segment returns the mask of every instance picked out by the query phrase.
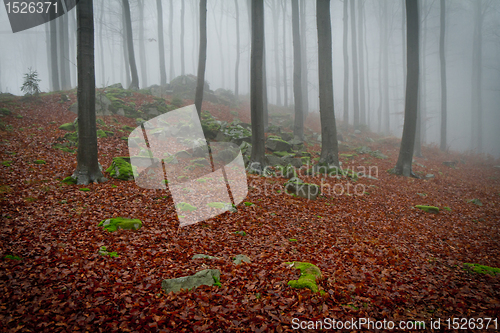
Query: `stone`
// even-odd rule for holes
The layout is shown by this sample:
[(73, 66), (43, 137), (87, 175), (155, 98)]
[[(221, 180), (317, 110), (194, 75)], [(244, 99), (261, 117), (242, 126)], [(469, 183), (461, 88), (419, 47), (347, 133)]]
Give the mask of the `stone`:
[(122, 157), (117, 157), (113, 158), (113, 161), (110, 167), (105, 171), (107, 172), (114, 178), (124, 180), (133, 180), (134, 178), (133, 171), (133, 167), (129, 162), (130, 160), (127, 156), (127, 159)]
[(233, 259), (233, 263), (236, 265), (240, 265), (243, 262), (250, 263), (251, 261), (251, 259), (247, 256), (242, 254), (238, 254), (240, 255), (236, 255)]
[(74, 131), (75, 129), (75, 127), (73, 123), (64, 123), (66, 124), (62, 124), (59, 128), (59, 129), (67, 131)]
[(271, 150), (274, 151), (291, 151), (292, 147), (292, 145), (288, 142), (284, 141), (280, 139), (272, 138), (268, 138), (266, 141), (266, 147)]
[(426, 174), (425, 178), (431, 179), (429, 178), (433, 178), (436, 176), (433, 174)]
[(312, 200), (315, 200), (320, 193), (321, 193), (320, 188), (318, 185), (306, 183), (290, 182), (290, 181), (284, 184), (284, 185), (287, 192), (291, 194), (294, 194), (300, 197), (305, 198)]
[(217, 257), (204, 254), (196, 254), (191, 258), (192, 260), (197, 259), (220, 259)]
[(344, 141), (344, 139), (342, 135), (343, 134), (338, 133), (340, 134), (337, 134), (337, 140), (340, 141)]
[(125, 116), (125, 112), (123, 108), (121, 108), (117, 110), (116, 114), (121, 116)]
[(281, 133), (280, 132), (280, 136), (282, 140), (287, 141), (292, 140), (293, 138), (293, 134), (285, 132)]
[(253, 163), (249, 163), (247, 168), (247, 172), (253, 174), (261, 174), (263, 170), (261, 169), (263, 169), (262, 165), (258, 162), (251, 162)]
[(72, 113), (78, 114), (78, 102), (77, 102), (73, 104), (69, 107), (69, 111), (74, 112)]
[(365, 139), (367, 142), (374, 143), (375, 142), (372, 138), (368, 137)]
[(299, 168), (303, 165), (303, 162), (301, 158), (291, 158), (287, 156), (286, 156), (282, 158), (282, 163), (285, 164), (290, 164), (294, 167)]
[(442, 163), (444, 164), (443, 165), (447, 166), (454, 169), (456, 167), (457, 161), (446, 161)]
[(319, 290), (317, 284), (315, 280), (321, 278), (321, 272), (319, 268), (315, 265), (310, 263), (304, 262), (292, 262), (294, 263), (287, 262), (287, 264), (296, 269), (300, 270), (301, 274), (298, 280), (292, 280), (288, 282), (288, 285), (293, 288), (297, 288), (301, 289), (303, 288), (307, 288), (314, 292), (318, 292)]
[(371, 148), (370, 148), (366, 146), (361, 146), (363, 147), (360, 147), (356, 149), (357, 153), (361, 154), (365, 154), (370, 153), (372, 152)]
[(386, 159), (389, 157), (383, 154), (378, 150), (375, 151), (371, 152), (370, 155), (376, 158), (382, 159)]
[(188, 158), (192, 156), (186, 151), (184, 150), (182, 151), (180, 151), (175, 154), (175, 157), (183, 159), (181, 158)]
[(112, 218), (101, 221), (98, 225), (110, 232), (113, 232), (119, 229), (133, 230), (137, 230), (141, 228), (142, 224), (141, 220), (137, 219), (130, 219), (118, 217), (116, 218)]
[(267, 164), (271, 166), (274, 166), (281, 165), (282, 161), (282, 159), (280, 157), (273, 155), (266, 154)]
[(158, 116), (160, 114), (158, 110), (155, 108), (149, 108), (148, 113), (148, 115), (153, 116)]
[(361, 131), (359, 130), (355, 130), (354, 133), (355, 134), (359, 135), (360, 133), (361, 135)]
[(163, 290), (167, 293), (174, 292), (178, 292), (182, 289), (192, 289), (203, 285), (212, 286), (220, 280), (220, 270), (216, 269), (207, 269), (200, 271), (195, 274), (190, 276), (186, 276), (172, 279), (167, 279), (163, 280), (161, 286)]

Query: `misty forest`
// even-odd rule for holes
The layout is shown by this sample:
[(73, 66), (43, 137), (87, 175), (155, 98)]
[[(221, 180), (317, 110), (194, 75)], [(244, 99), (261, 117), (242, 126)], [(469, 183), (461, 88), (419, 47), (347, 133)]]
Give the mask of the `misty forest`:
[(15, 33), (9, 1), (0, 10), (0, 330), (7, 332), (238, 332), (270, 332), (328, 330), (422, 331), (500, 329), (500, 1), (488, 0), (79, 0), (73, 9), (46, 23)]

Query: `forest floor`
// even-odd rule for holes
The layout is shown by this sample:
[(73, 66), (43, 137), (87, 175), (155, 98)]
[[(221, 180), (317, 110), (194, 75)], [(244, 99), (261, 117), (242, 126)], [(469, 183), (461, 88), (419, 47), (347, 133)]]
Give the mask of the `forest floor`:
[[(132, 181), (110, 180), (104, 183), (84, 186), (62, 184), (60, 180), (72, 174), (76, 166), (76, 155), (52, 147), (66, 132), (57, 128), (62, 124), (73, 121), (76, 115), (68, 111), (70, 103), (59, 103), (60, 95), (43, 95), (38, 102), (16, 99), (0, 104), (13, 112), (1, 118), (0, 147), (0, 332), (72, 332), (147, 331), (182, 332), (291, 331), (295, 328), (312, 329), (312, 321), (349, 321), (350, 325), (361, 319), (394, 321), (396, 329), (401, 321), (424, 321), (427, 329), (440, 318), (441, 330), (452, 328), (454, 318), (480, 318), (493, 318), (488, 327), (498, 329), (500, 313), (500, 275), (479, 274), (466, 269), (465, 262), (500, 268), (500, 172), (498, 160), (477, 155), (440, 152), (436, 147), (423, 147), (423, 158), (415, 158), (414, 171), (436, 176), (428, 179), (406, 178), (389, 174), (387, 170), (394, 167), (399, 152), (399, 139), (364, 132), (356, 137), (345, 132), (350, 149), (341, 158), (345, 166), (373, 166), (371, 175), (377, 179), (360, 178), (356, 183), (347, 178), (323, 180), (345, 193), (325, 193), (315, 201), (284, 194), (282, 186), (286, 179), (248, 175), (249, 193), (245, 201), (254, 205), (239, 204), (237, 212), (223, 214), (203, 222), (180, 228), (172, 201), (162, 190), (142, 190)], [(106, 170), (113, 157), (128, 155), (128, 147), (117, 129), (124, 125), (136, 127), (135, 120), (119, 116), (101, 117), (115, 136), (98, 139), (100, 162)], [(222, 286), (203, 286), (191, 291), (166, 294), (161, 288), (161, 280), (189, 275), (205, 268), (220, 269)], [(318, 266), (323, 274), (317, 285), (325, 293), (314, 293), (307, 289), (293, 289), (286, 284), (301, 273), (284, 262), (309, 262)], [(117, 216), (142, 219), (143, 226), (139, 231), (121, 230), (111, 233), (97, 226), (100, 221)], [(240, 120), (249, 121), (249, 106), (237, 109), (206, 103), (203, 108), (220, 120), (232, 120), (238, 111)], [(352, 149), (362, 145), (381, 151), (388, 159), (378, 159), (366, 154), (358, 154)], [(239, 253), (249, 256), (253, 262), (235, 266), (230, 259)], [(414, 205), (432, 205), (440, 208), (439, 214), (427, 213)], [(98, 252), (101, 246), (118, 253), (119, 257), (102, 256)], [(216, 260), (190, 258), (199, 253), (217, 256)], [(314, 158), (320, 155), (317, 144), (307, 146)], [(321, 177), (308, 176), (302, 180), (320, 185)], [(138, 106), (150, 97), (134, 94)], [(457, 160), (455, 169), (442, 163)], [(368, 327), (350, 326), (353, 332)]]

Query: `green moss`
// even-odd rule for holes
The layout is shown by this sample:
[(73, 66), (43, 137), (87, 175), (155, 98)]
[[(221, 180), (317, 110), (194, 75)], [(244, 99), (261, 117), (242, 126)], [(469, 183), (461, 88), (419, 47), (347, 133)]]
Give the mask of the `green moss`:
[(482, 202), (479, 199), (475, 198), (476, 199), (472, 199), (467, 201), (468, 203), (472, 203), (478, 206), (483, 206)]
[(272, 153), (275, 155), (281, 157), (292, 155), (293, 155), (293, 154), (286, 152), (280, 151), (276, 151)]
[(6, 108), (0, 108), (0, 114), (5, 115), (10, 115), (11, 113), (11, 111)]
[(104, 131), (107, 136), (114, 136), (115, 133), (112, 131)]
[(245, 206), (253, 206), (254, 204), (250, 202), (244, 202)]
[(60, 127), (59, 125), (59, 129), (67, 131), (74, 131), (75, 129), (75, 128), (74, 124), (70, 122), (71, 123), (66, 123), (61, 125)]
[(297, 239), (291, 238), (288, 240), (291, 242), (297, 242)]
[(118, 252), (109, 252), (107, 251), (106, 246), (101, 246), (99, 252), (98, 252), (100, 255), (114, 257), (118, 257), (120, 256), (116, 253)]
[(85, 192), (92, 191), (88, 188), (79, 188), (80, 191), (83, 191)]
[(301, 270), (301, 274), (298, 280), (292, 280), (288, 282), (288, 285), (293, 288), (297, 288), (301, 289), (304, 288), (308, 288), (314, 292), (318, 292), (318, 287), (316, 281), (316, 279), (321, 277), (321, 272), (319, 268), (315, 265), (310, 263), (304, 262), (287, 262), (286, 264), (292, 265), (297, 269)]
[(449, 211), (452, 211), (450, 207), (443, 207), (442, 209)]
[(72, 132), (70, 133), (66, 133), (63, 138), (69, 141), (73, 142), (77, 144), (78, 142), (78, 133), (76, 132)]
[(112, 159), (114, 160), (110, 166), (106, 171), (107, 172), (114, 178), (124, 180), (130, 180), (134, 178), (133, 173), (133, 166), (122, 157), (116, 157)]
[(105, 122), (101, 119), (100, 118), (96, 120), (96, 123), (103, 126), (106, 126)]
[(104, 220), (99, 223), (98, 226), (101, 226), (110, 232), (113, 232), (119, 229), (133, 230), (137, 230), (141, 228), (142, 224), (141, 220), (137, 219), (130, 219), (119, 217), (115, 218), (113, 218)]
[(106, 133), (102, 130), (101, 129), (97, 130), (97, 136), (98, 138), (102, 138), (107, 137)]
[(422, 210), (426, 212), (437, 213), (439, 212), (439, 208), (434, 206), (417, 205), (414, 207)]
[(35, 160), (34, 163), (37, 164), (45, 164), (47, 163), (43, 160)]
[(5, 258), (3, 259), (8, 259), (20, 261), (22, 260), (22, 258), (18, 256), (12, 255), (7, 255), (3, 257)]
[(18, 114), (14, 117), (18, 119), (22, 119), (24, 117), (22, 115)]
[(134, 128), (130, 126), (126, 125), (122, 127), (123, 130), (128, 131), (132, 131), (136, 128)]
[(495, 275), (500, 274), (500, 268), (493, 267), (476, 264), (466, 263), (464, 263), (464, 268), (470, 271), (472, 271), (476, 273), (483, 274)]
[(214, 281), (213, 286), (216, 286), (221, 287), (222, 285), (219, 279), (220, 278), (218, 278), (215, 276), (213, 276)]
[(14, 162), (10, 161), (2, 161), (1, 164), (8, 167), (12, 165), (11, 164)]
[(177, 208), (181, 211), (189, 211), (191, 212), (197, 210), (197, 208), (193, 206), (188, 203), (184, 202), (181, 202), (177, 204), (176, 207)]
[(63, 183), (69, 184), (73, 185), (77, 183), (77, 180), (74, 178), (70, 176), (62, 180)]
[(245, 236), (248, 234), (244, 231), (236, 231), (235, 234), (237, 234), (241, 236)]

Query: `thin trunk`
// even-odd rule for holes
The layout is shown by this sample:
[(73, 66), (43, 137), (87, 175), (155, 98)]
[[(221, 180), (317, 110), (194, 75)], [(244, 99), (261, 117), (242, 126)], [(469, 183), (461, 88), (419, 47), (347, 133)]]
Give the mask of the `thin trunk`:
[(352, 57), (353, 79), (353, 107), (354, 111), (353, 120), (353, 124), (355, 129), (359, 129), (359, 95), (358, 70), (357, 49), (356, 26), (355, 0), (350, 0), (351, 24), (351, 35)]
[(402, 18), (401, 23), (402, 43), (402, 57), (403, 77), (403, 83), (405, 86), (406, 82), (406, 77), (407, 73), (406, 62), (405, 57), (406, 59), (406, 21), (405, 4), (405, 0), (401, 0), (402, 2)]
[(181, 0), (181, 31), (180, 38), (181, 58), (181, 75), (185, 75), (185, 63), (184, 36), (184, 26), (185, 6), (185, 1)]
[(45, 25), (46, 47), (48, 72), (49, 73), (48, 78), (49, 76), (49, 90), (53, 90), (52, 72), (51, 63), (52, 62), (51, 55), (51, 41), (50, 24), (45, 24)]
[(370, 115), (371, 103), (370, 93), (369, 64), (369, 56), (367, 40), (368, 39), (366, 33), (366, 18), (365, 11), (363, 11), (363, 16), (362, 21), (363, 19), (364, 41), (364, 48), (366, 51), (366, 109), (366, 123), (368, 126), (369, 129), (370, 127), (371, 122)]
[[(426, 96), (423, 89), (424, 87), (424, 82), (425, 78), (424, 74), (425, 66), (425, 51), (424, 44), (426, 37), (426, 30), (427, 20), (425, 16), (422, 20), (423, 36), (419, 44), (420, 55), (419, 59), (419, 63), (421, 70), (419, 74), (419, 89), (417, 107), (417, 120), (414, 149), (414, 156), (419, 157), (423, 157), (421, 147), (422, 149), (422, 130), (425, 125), (423, 122), (423, 118), (424, 112)], [(425, 0), (421, 0), (419, 3), (419, 12), (425, 12)]]
[(201, 116), (201, 112), (203, 96), (205, 79), (206, 56), (207, 52), (207, 12), (207, 0), (200, 0), (200, 36), (199, 59), (198, 63), (197, 84), (195, 96), (195, 104), (198, 116)]
[(64, 15), (56, 19), (57, 23), (58, 43), (58, 51), (59, 57), (58, 61), (59, 71), (60, 78), (61, 90), (68, 90), (69, 83), (67, 80), (67, 76), (65, 70), (66, 68), (64, 64), (66, 60), (64, 56), (65, 43), (64, 38)]
[(278, 55), (279, 47), (279, 30), (278, 28), (280, 12), (277, 4), (277, 0), (273, 0), (272, 3), (273, 20), (274, 46), (274, 64), (275, 68), (276, 86), (276, 103), (278, 106), (282, 105), (281, 98), (281, 84), (280, 80), (279, 59), (279, 53)]
[(480, 154), (482, 151), (482, 5), (481, 1), (474, 1), (474, 21), (472, 65), (472, 103), (471, 108), (472, 122), (471, 120), (472, 128), (472, 149), (476, 149)]
[(129, 0), (122, 0), (124, 10), (126, 29), (127, 41), (128, 53), (129, 57), (130, 69), (132, 80), (130, 85), (127, 89), (139, 89), (139, 82), (137, 68), (135, 58), (133, 43), (133, 39), (130, 10)]
[[(173, 17), (174, 19), (173, 12), (173, 1), (175, 0), (170, 0), (170, 4), (169, 23), (169, 38), (170, 58), (170, 81), (174, 79), (175, 78), (174, 61), (174, 56), (173, 35)], [(200, 35), (200, 39), (201, 41), (201, 37)]]
[(70, 50), (69, 39), (69, 22), (68, 15), (63, 15), (63, 21), (64, 31), (63, 29), (64, 51), (63, 53), (64, 59), (63, 65), (65, 72), (67, 84), (67, 90), (71, 89), (71, 80), (70, 61), (69, 48)]
[(263, 0), (252, 0), (251, 6), (252, 10), (251, 31), (252, 31), (251, 44), (251, 78), (250, 101), (251, 113), (252, 135), (252, 151), (250, 160), (251, 166), (253, 162), (259, 163), (257, 169), (261, 169), (266, 166), (265, 155), (264, 132), (264, 112), (263, 108), (264, 104), (263, 88), (264, 82), (263, 74), (264, 50), (264, 5)]
[(334, 108), (333, 81), (332, 56), (332, 40), (331, 29), (330, 6), (330, 0), (317, 0), (316, 7), (317, 28), (318, 42), (318, 67), (319, 89), (319, 107), (320, 111), (322, 140), (320, 164), (333, 165), (339, 169), (338, 150), (338, 146)]
[(158, 34), (159, 56), (160, 81), (160, 86), (165, 86), (167, 81), (165, 61), (165, 49), (164, 44), (163, 21), (163, 17), (162, 0), (157, 0), (157, 12)]
[(285, 0), (282, 2), (283, 14), (283, 71), (284, 93), (284, 106), (288, 108), (288, 94), (287, 73), (287, 63), (286, 58), (287, 54), (286, 45), (286, 17), (287, 19), (286, 10), (286, 5), (288, 1), (289, 0)]
[(385, 18), (382, 12), (382, 6), (380, 6), (379, 17), (380, 18), (379, 23), (379, 55), (378, 64), (379, 62), (378, 71), (378, 81), (379, 101), (378, 112), (377, 119), (378, 117), (377, 126), (377, 133), (381, 133), (382, 123), (382, 117), (383, 99), (382, 88), (383, 80), (382, 82), (383, 52), (383, 45), (384, 31), (383, 22)]
[[(420, 103), (419, 108), (419, 119), (420, 125), (418, 129), (419, 133), (420, 144), (425, 143), (426, 141), (427, 112), (427, 89), (427, 74), (426, 76), (427, 68), (427, 45), (428, 41), (427, 34), (427, 19), (423, 19), (422, 36), (422, 40), (421, 45), (422, 45), (420, 57), (422, 58), (421, 64), (422, 64), (420, 77), (422, 82), (420, 86), (422, 91)], [(427, 3), (427, 0), (420, 0), (421, 4), (420, 8), (425, 8), (425, 4)]]
[(407, 177), (414, 176), (412, 169), (412, 162), (416, 128), (418, 95), (419, 69), (419, 27), (418, 1), (412, 0), (406, 0), (407, 30), (407, 79), (405, 103), (405, 115), (403, 133), (399, 155), (394, 171), (396, 174), (403, 175)]
[(125, 87), (127, 87), (128, 88), (131, 84), (130, 72), (129, 67), (129, 62), (130, 64), (128, 49), (127, 31), (125, 13), (125, 9), (122, 2), (122, 31), (121, 31), (123, 43), (123, 58), (124, 62), (123, 66), (124, 70), (122, 73), (122, 78), (124, 74), (125, 76)]
[(105, 68), (104, 57), (103, 36), (103, 30), (104, 4), (105, 0), (101, 0), (101, 10), (99, 22), (99, 38), (100, 53), (101, 71), (101, 80), (103, 87), (106, 85), (105, 74)]
[(237, 41), (236, 54), (235, 75), (235, 95), (238, 100), (239, 97), (239, 74), (240, 52), (240, 32), (239, 17), (239, 13), (238, 0), (234, 0), (235, 4), (236, 18), (236, 35)]
[(80, 0), (77, 5), (78, 25), (77, 57), (78, 75), (78, 136), (77, 165), (76, 169), (73, 174), (73, 178), (76, 178), (77, 184), (85, 185), (94, 182), (103, 182), (107, 180), (102, 174), (99, 168), (98, 159), (98, 152), (96, 128), (95, 99), (95, 78), (94, 55), (94, 33), (93, 4), (93, 0)]
[(349, 69), (348, 46), (348, 0), (344, 0), (343, 5), (343, 54), (344, 68), (343, 101), (344, 106), (343, 119), (345, 129), (347, 132), (349, 121)]
[[(217, 23), (218, 22), (216, 17), (215, 14), (216, 11), (214, 7), (212, 7), (212, 13), (214, 21), (214, 26), (216, 33), (219, 46), (220, 67), (221, 75), (221, 81), (222, 79), (221, 86), (223, 88), (225, 88), (225, 68), (224, 53), (223, 44), (221, 36), (222, 25), (219, 30)], [(222, 16), (220, 20), (222, 23)], [(222, 9), (221, 12), (222, 14)]]
[(50, 25), (51, 57), (52, 80), (53, 85), (52, 87), (53, 91), (57, 91), (61, 90), (59, 78), (58, 62), (57, 39), (57, 28), (56, 21), (52, 20), (49, 24)]
[(303, 114), (305, 120), (308, 114), (309, 109), (308, 88), (308, 71), (307, 67), (308, 63), (307, 58), (307, 49), (306, 26), (306, 0), (300, 0), (300, 31), (301, 39), (300, 37), (301, 47), (301, 84), (302, 88)]
[(301, 82), (301, 45), (299, 29), (299, 15), (298, 0), (292, 0), (292, 22), (294, 58), (294, 78), (293, 83), (295, 111), (294, 128), (294, 135), (298, 140), (303, 140), (303, 126), (304, 122), (303, 111), (302, 91)]
[(390, 122), (389, 99), (389, 69), (388, 62), (389, 58), (388, 51), (388, 40), (389, 36), (388, 21), (388, 14), (387, 1), (383, 1), (383, 7), (384, 11), (383, 13), (384, 17), (383, 22), (384, 29), (383, 46), (383, 69), (382, 67), (383, 75), (383, 111), (385, 115), (384, 120), (384, 131), (386, 135), (390, 135)]
[(440, 41), (439, 45), (440, 59), (441, 88), (441, 134), (440, 149), (445, 152), (447, 148), (447, 99), (446, 74), (445, 49), (445, 0), (440, 0)]
[(139, 52), (141, 72), (141, 76), (142, 86), (144, 87), (148, 87), (147, 78), (147, 67), (145, 50), (145, 46), (144, 23), (144, 0), (139, 0), (138, 6), (139, 10)]
[(267, 75), (266, 62), (267, 64), (266, 57), (266, 40), (265, 35), (264, 33), (263, 40), (263, 65), (262, 63), (263, 71), (263, 104), (264, 126), (264, 131), (267, 132), (269, 120), (268, 111), (268, 103), (267, 82)]
[(358, 1), (358, 28), (359, 62), (359, 85), (360, 91), (359, 89), (360, 96), (359, 94), (360, 102), (360, 124), (366, 124), (366, 114), (365, 85), (364, 72), (365, 74), (364, 65), (364, 58), (363, 43), (364, 39), (363, 32), (363, 23), (364, 1)]

